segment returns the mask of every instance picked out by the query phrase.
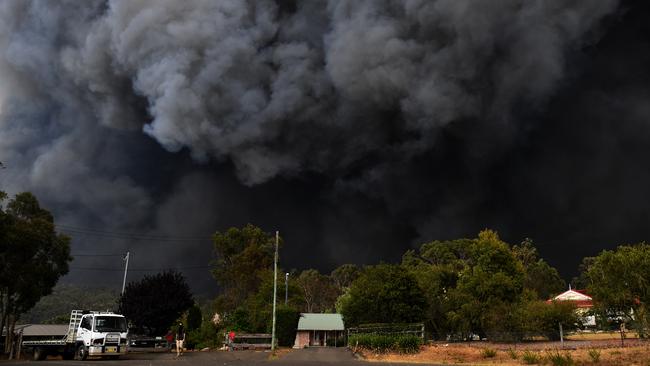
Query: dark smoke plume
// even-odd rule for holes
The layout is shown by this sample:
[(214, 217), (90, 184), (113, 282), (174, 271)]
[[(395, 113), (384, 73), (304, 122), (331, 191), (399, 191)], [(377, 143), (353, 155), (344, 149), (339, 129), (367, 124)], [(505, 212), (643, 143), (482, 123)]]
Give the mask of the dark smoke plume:
[[(547, 256), (569, 274), (580, 257), (626, 240), (644, 239), (649, 211), (642, 204), (650, 178), (644, 166), (646, 149), (648, 84), (627, 76), (648, 66), (615, 54), (634, 39), (624, 29), (634, 29), (638, 4), (606, 0), (578, 1), (461, 1), (457, 0), (387, 1), (7, 1), (0, 3), (0, 159), (8, 167), (1, 172), (2, 188), (10, 192), (32, 190), (52, 208), (59, 223), (114, 233), (137, 232), (151, 237), (144, 238), (75, 233), (73, 252), (133, 250), (142, 267), (204, 264), (210, 253), (210, 241), (156, 242), (151, 236), (201, 237), (230, 226), (253, 222), (270, 231), (279, 228), (287, 240), (285, 267), (315, 266), (326, 270), (345, 261), (368, 262), (397, 259), (403, 250), (422, 241), (475, 235), (482, 227), (493, 227), (513, 242), (532, 235)], [(620, 93), (609, 95), (608, 79)], [(570, 247), (568, 260), (557, 249)], [(623, 209), (638, 221), (621, 218)], [(98, 266), (100, 259), (86, 259), (87, 264)], [(637, 54), (648, 56), (647, 44)]]

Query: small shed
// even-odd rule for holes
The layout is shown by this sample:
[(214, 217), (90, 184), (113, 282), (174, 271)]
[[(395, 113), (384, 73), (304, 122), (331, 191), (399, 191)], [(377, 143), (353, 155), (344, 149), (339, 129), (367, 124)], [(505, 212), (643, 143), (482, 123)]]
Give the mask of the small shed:
[(336, 346), (343, 342), (339, 339), (344, 335), (345, 328), (341, 314), (301, 313), (297, 330), (294, 348), (302, 348), (312, 346)]

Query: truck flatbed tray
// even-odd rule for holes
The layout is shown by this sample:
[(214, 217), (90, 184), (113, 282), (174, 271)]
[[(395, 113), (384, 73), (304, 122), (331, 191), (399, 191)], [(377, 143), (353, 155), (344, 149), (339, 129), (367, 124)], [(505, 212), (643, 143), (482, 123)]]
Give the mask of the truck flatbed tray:
[(50, 345), (60, 345), (62, 346), (66, 344), (66, 340), (65, 339), (61, 339), (55, 340), (50, 339), (48, 340), (26, 340), (21, 343), (25, 346), (29, 346)]

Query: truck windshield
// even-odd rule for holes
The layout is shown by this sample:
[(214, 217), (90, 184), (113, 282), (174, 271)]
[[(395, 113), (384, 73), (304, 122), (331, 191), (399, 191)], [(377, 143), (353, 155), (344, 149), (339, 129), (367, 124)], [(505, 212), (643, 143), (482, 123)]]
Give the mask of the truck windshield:
[(96, 316), (95, 327), (96, 332), (126, 332), (127, 328), (126, 321), (124, 317), (112, 316)]

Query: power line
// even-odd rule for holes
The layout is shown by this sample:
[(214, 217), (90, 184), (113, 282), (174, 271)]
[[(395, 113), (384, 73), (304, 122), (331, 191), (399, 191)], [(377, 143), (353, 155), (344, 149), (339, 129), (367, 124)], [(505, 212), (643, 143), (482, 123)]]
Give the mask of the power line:
[(123, 257), (123, 254), (95, 254), (77, 253), (71, 253), (71, 256), (76, 257)]
[(136, 233), (131, 233), (112, 231), (84, 228), (73, 227), (64, 225), (55, 225), (60, 229), (64, 231), (76, 232), (81, 233), (102, 236), (102, 235), (109, 236), (116, 236), (134, 238), (142, 239), (147, 240), (158, 240), (191, 241), (200, 241), (211, 240), (211, 237), (190, 237), (160, 236)]
[(192, 237), (170, 236), (153, 235), (137, 233), (130, 233), (89, 228), (85, 228), (61, 224), (57, 224), (56, 227), (60, 230), (64, 232), (80, 234), (101, 237), (119, 239), (147, 240), (154, 241), (170, 241), (174, 242), (191, 241), (201, 242), (212, 241), (211, 237), (206, 236), (204, 237)]
[[(141, 268), (129, 269), (129, 271), (144, 272), (160, 271), (169, 270), (186, 270), (209, 269), (214, 267), (202, 265), (204, 266), (191, 266), (171, 268), (167, 267), (163, 268)], [(121, 268), (101, 267), (70, 267), (70, 270), (91, 271), (107, 271), (112, 272), (114, 271), (121, 272), (125, 269)]]

